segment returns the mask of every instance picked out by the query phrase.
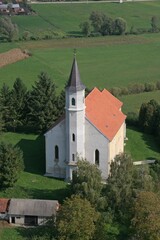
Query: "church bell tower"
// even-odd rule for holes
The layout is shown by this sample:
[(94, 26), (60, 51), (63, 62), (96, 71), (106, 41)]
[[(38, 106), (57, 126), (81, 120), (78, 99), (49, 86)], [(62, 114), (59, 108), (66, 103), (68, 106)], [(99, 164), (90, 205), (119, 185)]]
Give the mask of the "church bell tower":
[(85, 87), (81, 81), (77, 63), (75, 55), (74, 57), (72, 67), (65, 93), (65, 101), (66, 123), (66, 165), (67, 163), (66, 172), (66, 180), (72, 180), (72, 173), (76, 166), (77, 161), (77, 157), (85, 157)]

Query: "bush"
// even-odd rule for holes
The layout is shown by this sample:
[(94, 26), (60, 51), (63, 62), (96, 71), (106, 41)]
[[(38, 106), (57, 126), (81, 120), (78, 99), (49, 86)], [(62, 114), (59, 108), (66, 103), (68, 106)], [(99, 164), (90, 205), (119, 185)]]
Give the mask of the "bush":
[(157, 81), (156, 86), (157, 90), (160, 90), (160, 81)]
[(153, 83), (145, 83), (145, 91), (148, 92), (154, 91), (156, 88), (155, 84)]
[(131, 85), (128, 87), (129, 91), (129, 93), (134, 94), (140, 93), (144, 92), (145, 88), (146, 87), (142, 84), (137, 83), (133, 85)]
[(111, 94), (112, 94), (117, 97), (118, 96), (122, 95), (121, 94), (121, 88), (115, 87), (114, 87), (110, 89)]

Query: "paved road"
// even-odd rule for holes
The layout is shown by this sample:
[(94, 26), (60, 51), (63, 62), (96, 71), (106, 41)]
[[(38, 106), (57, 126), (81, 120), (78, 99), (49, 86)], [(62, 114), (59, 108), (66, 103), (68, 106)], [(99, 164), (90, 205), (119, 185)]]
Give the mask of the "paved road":
[[(125, 1), (121, 0), (108, 0), (104, 1), (102, 0), (98, 1), (100, 0), (96, 1), (87, 1), (89, 0), (83, 1), (72, 1), (72, 0), (68, 2), (68, 1), (66, 2), (62, 0), (62, 1), (45, 2), (29, 1), (28, 2), (28, 3), (35, 4), (73, 4), (73, 3), (77, 4), (86, 3), (109, 3), (114, 2), (118, 3), (133, 2), (143, 2), (152, 1), (156, 1), (154, 0), (123, 0)], [(157, 0), (158, 3), (159, 0)]]

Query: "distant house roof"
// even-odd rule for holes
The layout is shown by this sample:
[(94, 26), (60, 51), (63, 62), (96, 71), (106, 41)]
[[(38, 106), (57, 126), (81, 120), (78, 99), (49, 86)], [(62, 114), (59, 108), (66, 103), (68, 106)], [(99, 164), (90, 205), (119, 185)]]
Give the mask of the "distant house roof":
[(96, 88), (94, 88), (91, 93), (87, 96), (85, 100), (86, 108), (86, 116), (89, 121), (105, 136), (111, 141), (114, 137), (118, 131), (125, 120), (126, 116), (121, 112), (120, 108), (123, 104), (116, 98), (106, 90), (100, 91)]
[(20, 8), (20, 5), (18, 4), (9, 3), (7, 4), (0, 4), (0, 9), (3, 9), (4, 10), (8, 8), (9, 7), (11, 7), (13, 9)]
[(9, 4), (0, 4), (0, 9), (4, 9), (2, 10), (7, 9), (8, 5)]
[(57, 209), (58, 211), (59, 204), (57, 200), (48, 200), (30, 199), (11, 199), (10, 202), (8, 213), (12, 215), (23, 215), (33, 216), (50, 217), (56, 214)]
[(7, 211), (8, 209), (9, 199), (7, 199), (1, 198), (0, 201), (0, 213), (8, 212)]
[(74, 91), (77, 90), (77, 91), (85, 89), (85, 87), (81, 81), (78, 67), (77, 62), (75, 56), (74, 58), (71, 71), (67, 86), (69, 88)]

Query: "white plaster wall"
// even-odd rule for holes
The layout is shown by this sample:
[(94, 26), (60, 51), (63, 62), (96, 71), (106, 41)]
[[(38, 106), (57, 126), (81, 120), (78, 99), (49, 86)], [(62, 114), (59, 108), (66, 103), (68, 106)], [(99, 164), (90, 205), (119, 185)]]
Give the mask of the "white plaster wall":
[(124, 152), (124, 142), (126, 127), (125, 122), (124, 122), (117, 133), (113, 139), (109, 144), (109, 165), (111, 162), (117, 154)]
[[(65, 176), (65, 169), (66, 165), (65, 162), (66, 158), (65, 153), (65, 120), (63, 120), (52, 129), (45, 134), (45, 138), (46, 158), (46, 173), (52, 174), (54, 178), (55, 177), (64, 178)], [(59, 149), (59, 159), (56, 163), (55, 158), (55, 146), (57, 145)]]
[(85, 146), (86, 152), (85, 157), (90, 163), (94, 164), (95, 162), (95, 150), (97, 149), (99, 152), (99, 161), (100, 159), (99, 169), (100, 169), (102, 174), (102, 178), (105, 179), (108, 177), (108, 159), (109, 155), (108, 148), (108, 144), (109, 142), (107, 138), (101, 133), (86, 119), (85, 124), (85, 140), (86, 138)]
[[(85, 98), (84, 94), (85, 94), (84, 90), (73, 92), (68, 89), (66, 91), (66, 158), (67, 162), (72, 162), (72, 156), (74, 153), (75, 157), (78, 152), (83, 158), (85, 155), (85, 150), (84, 146), (85, 138), (85, 127), (84, 123), (85, 119), (85, 105), (84, 98)], [(72, 105), (72, 98), (76, 99), (75, 100), (75, 105), (76, 106)], [(72, 136), (74, 133), (75, 135), (75, 140), (73, 143)]]

